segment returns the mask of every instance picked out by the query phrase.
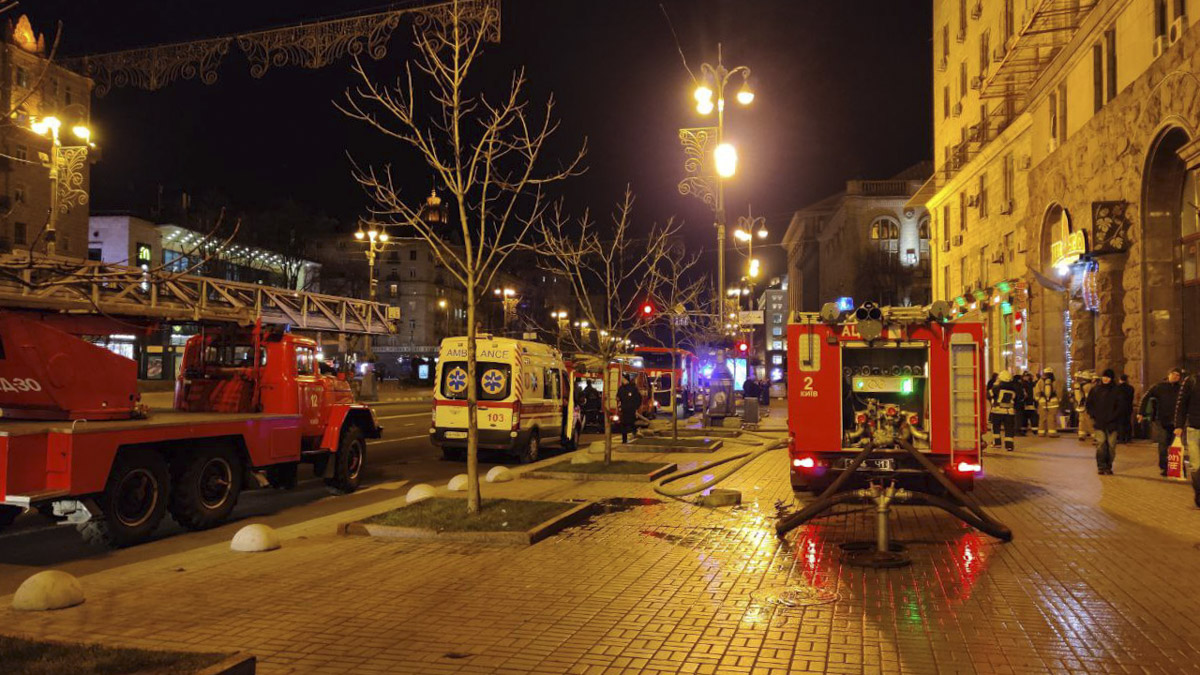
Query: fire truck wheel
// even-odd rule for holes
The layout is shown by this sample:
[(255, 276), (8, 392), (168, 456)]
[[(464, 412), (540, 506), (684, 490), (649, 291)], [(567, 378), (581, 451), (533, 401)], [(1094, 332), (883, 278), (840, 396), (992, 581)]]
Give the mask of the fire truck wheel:
[(23, 509), (19, 507), (6, 505), (0, 505), (0, 531), (9, 526), (10, 526), (23, 511)]
[(538, 461), (540, 454), (540, 430), (535, 427), (531, 431), (529, 440), (519, 452), (519, 459), (521, 463), (528, 464)]
[(219, 447), (182, 457), (177, 467), (169, 507), (169, 511), (176, 522), (190, 530), (201, 530), (210, 528), (224, 521), (232, 511), (236, 503), (242, 487), (242, 463), (230, 448)]
[(365, 465), (367, 449), (363, 432), (357, 425), (350, 425), (342, 432), (337, 452), (333, 459), (334, 465), (334, 476), (325, 480), (330, 492), (336, 494), (349, 494), (358, 489), (361, 481), (362, 471)]
[(91, 544), (113, 548), (125, 547), (147, 539), (159, 525), (166, 512), (169, 490), (169, 475), (167, 463), (161, 455), (152, 451), (124, 451), (118, 455), (109, 475), (105, 489), (97, 501), (102, 513), (77, 527), (85, 541)]

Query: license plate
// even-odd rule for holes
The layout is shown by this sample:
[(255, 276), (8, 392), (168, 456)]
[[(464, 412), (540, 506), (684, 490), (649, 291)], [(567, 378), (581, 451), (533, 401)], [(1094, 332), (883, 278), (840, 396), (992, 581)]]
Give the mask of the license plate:
[[(866, 459), (858, 468), (859, 471), (895, 471), (894, 459)], [(838, 468), (843, 470), (849, 467), (852, 461), (851, 459), (843, 459), (838, 461)]]
[(445, 434), (445, 438), (450, 439), (466, 439), (468, 436), (468, 432), (462, 431), (447, 431)]

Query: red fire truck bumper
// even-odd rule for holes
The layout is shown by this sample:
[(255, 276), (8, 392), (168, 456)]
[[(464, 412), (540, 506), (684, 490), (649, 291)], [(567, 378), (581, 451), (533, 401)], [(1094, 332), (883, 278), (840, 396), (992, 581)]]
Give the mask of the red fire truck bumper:
[[(899, 487), (919, 491), (940, 491), (935, 478), (929, 475), (916, 459), (902, 451), (881, 451), (872, 454), (858, 469), (853, 477), (843, 484), (844, 489), (854, 489), (874, 481), (895, 481)], [(789, 454), (791, 484), (795, 490), (821, 491), (839, 477), (855, 456), (848, 452), (830, 452), (814, 453), (791, 450)], [(943, 471), (963, 491), (972, 490), (975, 476), (980, 470), (979, 459), (965, 456), (929, 453), (925, 455), (938, 469)]]

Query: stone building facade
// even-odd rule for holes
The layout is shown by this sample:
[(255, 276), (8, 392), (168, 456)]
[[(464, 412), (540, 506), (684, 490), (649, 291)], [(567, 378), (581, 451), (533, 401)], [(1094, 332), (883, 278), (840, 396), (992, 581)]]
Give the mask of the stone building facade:
[(794, 311), (818, 311), (823, 304), (841, 297), (852, 297), (856, 302), (871, 301), (897, 305), (920, 305), (928, 302), (930, 293), (930, 221), (924, 205), (907, 204), (929, 176), (930, 164), (921, 163), (887, 180), (848, 180), (845, 190), (795, 212), (782, 241), (788, 256), (789, 306)]
[[(88, 210), (91, 160), (96, 156), (89, 131), (91, 80), (47, 60), (46, 36), (36, 35), (25, 15), (4, 25), (0, 43), (0, 104), (13, 123), (0, 126), (0, 203), (0, 250), (31, 249), (46, 253), (51, 239), (55, 255), (84, 259), (88, 251)], [(55, 204), (57, 213), (51, 222), (50, 213)], [(75, 129), (88, 129), (82, 136)]]
[[(1174, 365), (1200, 366), (1200, 266), (1194, 171), (1200, 164), (1200, 144), (1193, 143), (1200, 128), (1200, 39), (1193, 30), (1200, 0), (1100, 0), (1094, 4), (1059, 0), (971, 2), (962, 21), (965, 2), (937, 0), (934, 4), (935, 144), (944, 147), (936, 176), (920, 193), (935, 219), (934, 295), (978, 308), (989, 323), (992, 367), (1050, 367), (1069, 376), (1081, 370), (1112, 367), (1141, 385), (1161, 378)], [(963, 114), (978, 103), (977, 120), (945, 115), (941, 101), (962, 79), (952, 64), (968, 62)], [(1019, 360), (996, 340), (1012, 328), (1013, 318), (1021, 319)], [(1011, 13), (1014, 30), (984, 60), (982, 50)], [(993, 206), (998, 176), (1003, 209)], [(938, 71), (945, 52), (949, 66)]]

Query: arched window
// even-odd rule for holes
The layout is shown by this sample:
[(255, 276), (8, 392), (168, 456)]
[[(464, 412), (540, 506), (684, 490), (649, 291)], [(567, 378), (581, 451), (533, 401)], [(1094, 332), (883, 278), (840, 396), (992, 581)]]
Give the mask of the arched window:
[(918, 238), (922, 240), (928, 240), (930, 237), (930, 219), (928, 215), (921, 217), (918, 227)]
[(870, 239), (879, 247), (880, 251), (893, 254), (898, 253), (899, 243), (899, 225), (897, 221), (888, 217), (880, 217), (873, 222), (870, 229)]

